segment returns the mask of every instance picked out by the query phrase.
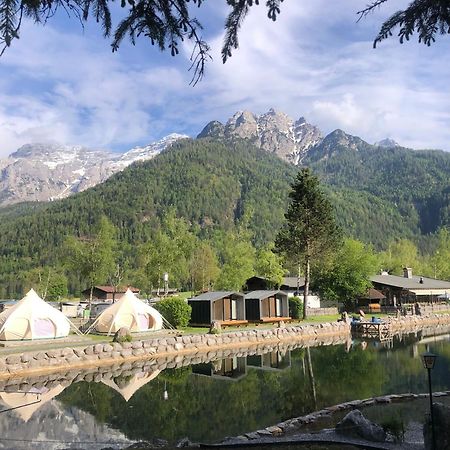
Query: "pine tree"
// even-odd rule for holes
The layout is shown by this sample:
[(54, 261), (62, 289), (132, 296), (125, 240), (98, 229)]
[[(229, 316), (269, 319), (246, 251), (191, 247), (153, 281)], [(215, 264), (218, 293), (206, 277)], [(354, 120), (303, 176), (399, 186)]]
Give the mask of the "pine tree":
[(309, 293), (311, 261), (334, 248), (340, 239), (340, 232), (335, 222), (333, 207), (330, 202), (321, 190), (319, 180), (308, 168), (304, 168), (298, 174), (289, 196), (291, 202), (285, 215), (286, 222), (278, 234), (275, 244), (277, 249), (295, 262), (298, 268), (303, 268), (305, 277), (304, 300), (303, 317), (305, 320), (307, 313), (307, 298)]

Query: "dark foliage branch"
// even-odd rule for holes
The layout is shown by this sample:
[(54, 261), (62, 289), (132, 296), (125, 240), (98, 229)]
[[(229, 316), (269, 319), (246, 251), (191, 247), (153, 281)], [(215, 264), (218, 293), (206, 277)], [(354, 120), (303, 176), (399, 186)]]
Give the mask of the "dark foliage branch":
[[(110, 8), (112, 0), (0, 0), (0, 42), (1, 54), (12, 44), (14, 39), (18, 39), (22, 18), (27, 17), (38, 23), (45, 23), (59, 10), (63, 10), (71, 17), (75, 17), (82, 24), (92, 16), (101, 25), (105, 37), (112, 35), (112, 50), (117, 51), (124, 38), (128, 37), (133, 44), (142, 36), (150, 40), (151, 44), (158, 46), (161, 51), (169, 50), (172, 56), (179, 54), (180, 43), (186, 40), (193, 43), (190, 69), (194, 74), (190, 84), (194, 85), (203, 78), (207, 61), (211, 59), (209, 46), (201, 35), (202, 27), (198, 20), (190, 15), (189, 8), (190, 4), (200, 7), (205, 0), (121, 0), (121, 7), (128, 10), (126, 17), (120, 22), (112, 33), (112, 20)], [(222, 52), (224, 63), (231, 55), (231, 51), (238, 47), (238, 32), (251, 6), (259, 4), (259, 0), (225, 0), (232, 9), (225, 23), (226, 36)], [(283, 0), (266, 0), (269, 19), (275, 20), (280, 11), (280, 5)]]
[[(413, 34), (417, 33), (419, 42), (423, 43), (429, 46), (436, 40), (436, 34), (446, 34), (450, 33), (450, 0), (413, 0), (405, 10), (401, 10), (396, 12), (383, 23), (380, 30), (373, 43), (374, 48), (383, 40), (392, 36), (395, 29), (399, 28), (398, 35), (400, 43), (410, 39)], [(364, 9), (358, 12), (359, 20), (366, 16), (388, 0), (378, 0), (373, 2)]]

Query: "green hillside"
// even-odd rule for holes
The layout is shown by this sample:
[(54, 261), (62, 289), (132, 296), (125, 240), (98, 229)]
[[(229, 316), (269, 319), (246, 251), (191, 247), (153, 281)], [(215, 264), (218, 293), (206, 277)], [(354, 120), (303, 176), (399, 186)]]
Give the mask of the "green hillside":
[[(192, 232), (202, 239), (213, 237), (218, 230), (232, 231), (245, 216), (254, 245), (258, 248), (273, 240), (283, 220), (290, 186), (297, 169), (277, 157), (255, 148), (244, 141), (221, 142), (207, 139), (181, 141), (151, 161), (135, 164), (94, 188), (64, 200), (39, 206), (20, 205), (0, 211), (0, 297), (8, 297), (22, 291), (23, 281), (20, 274), (36, 266), (61, 265), (63, 244), (68, 236), (82, 237), (92, 233), (103, 214), (118, 228), (119, 250), (131, 255), (142, 242), (152, 241), (161, 219), (169, 209), (188, 221)], [(404, 237), (417, 240), (449, 222), (449, 192), (450, 155), (443, 152), (419, 152), (403, 149), (384, 149), (375, 147), (342, 133), (330, 136), (313, 151), (305, 162), (320, 176), (336, 208), (337, 220), (347, 234), (383, 248), (392, 240)]]
[(386, 205), (385, 211), (377, 208), (380, 214), (401, 214), (403, 234), (413, 237), (435, 232), (439, 227), (450, 225), (450, 153), (436, 150), (411, 150), (400, 147), (386, 148), (371, 146), (357, 137), (349, 136), (338, 129), (325, 138), (323, 142), (310, 153), (304, 163), (312, 168), (331, 189), (345, 189), (359, 192), (358, 197), (363, 193), (369, 195), (367, 207), (375, 200), (381, 205)]

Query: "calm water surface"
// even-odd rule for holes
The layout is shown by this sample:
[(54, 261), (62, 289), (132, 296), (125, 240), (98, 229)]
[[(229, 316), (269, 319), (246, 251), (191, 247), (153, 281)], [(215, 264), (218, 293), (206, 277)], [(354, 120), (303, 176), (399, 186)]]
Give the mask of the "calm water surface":
[(433, 374), (434, 391), (450, 390), (450, 335), (423, 338), (419, 335), (395, 339), (390, 349), (379, 344), (355, 342), (351, 344), (311, 348), (299, 348), (289, 351), (280, 347), (278, 351), (264, 354), (232, 358), (175, 369), (158, 370), (137, 368), (120, 373), (116, 371), (108, 375), (90, 374), (87, 381), (69, 382), (52, 378), (35, 383), (7, 386), (0, 394), (0, 448), (101, 448), (112, 441), (120, 448), (130, 445), (132, 441), (164, 439), (172, 443), (187, 436), (193, 441), (210, 442), (252, 431), (341, 402), (392, 393), (428, 392), (426, 373), (419, 356), (428, 348), (439, 355)]

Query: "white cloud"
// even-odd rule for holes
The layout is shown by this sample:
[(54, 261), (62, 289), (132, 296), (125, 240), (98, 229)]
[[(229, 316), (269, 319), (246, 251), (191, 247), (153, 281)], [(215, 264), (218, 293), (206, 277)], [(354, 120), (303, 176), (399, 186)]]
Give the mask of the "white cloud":
[[(441, 38), (431, 49), (412, 42), (401, 47), (394, 39), (382, 43), (377, 50), (372, 50), (372, 40), (381, 21), (392, 9), (383, 8), (357, 24), (355, 12), (362, 6), (361, 0), (349, 0), (345, 3), (326, 0), (291, 1), (282, 3), (282, 12), (275, 23), (267, 19), (265, 6), (254, 7), (244, 24), (240, 36), (240, 48), (226, 64), (222, 64), (220, 55), (223, 33), (217, 30), (211, 41), (214, 61), (208, 65), (205, 79), (194, 88), (188, 86), (191, 74), (187, 73), (189, 48), (178, 58), (162, 57), (145, 43), (133, 48), (126, 43), (118, 53), (111, 55), (107, 41), (92, 38), (88, 33), (61, 31), (48, 25), (43, 29), (26, 23), (21, 39), (0, 59), (0, 156), (4, 156), (26, 142), (40, 140), (82, 144), (89, 146), (126, 149), (138, 143), (144, 144), (172, 131), (196, 134), (211, 119), (225, 120), (237, 110), (248, 109), (260, 114), (272, 106), (295, 117), (303, 116), (327, 133), (339, 127), (370, 142), (389, 136), (403, 144), (418, 147), (437, 147), (449, 149), (450, 133), (449, 127), (450, 101), (447, 86), (449, 38)], [(214, 9), (214, 24), (219, 23), (216, 6), (206, 2), (203, 17), (208, 17), (208, 10)], [(396, 1), (395, 8), (403, 6)]]

